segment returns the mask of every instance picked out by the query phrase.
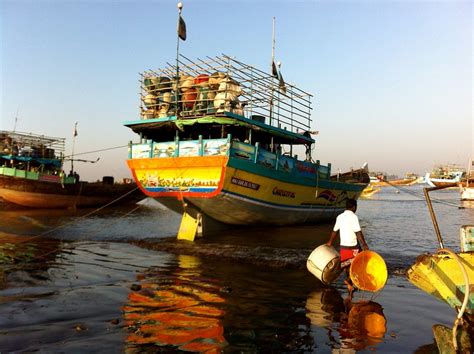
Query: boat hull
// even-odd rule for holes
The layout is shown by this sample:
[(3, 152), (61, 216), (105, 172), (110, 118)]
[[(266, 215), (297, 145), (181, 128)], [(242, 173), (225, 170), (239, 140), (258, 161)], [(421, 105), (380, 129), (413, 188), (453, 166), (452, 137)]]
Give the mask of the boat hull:
[(25, 207), (36, 208), (47, 208), (51, 209), (60, 208), (73, 208), (101, 206), (120, 198), (117, 203), (121, 204), (128, 203), (135, 203), (146, 197), (137, 189), (135, 184), (107, 184), (99, 182), (95, 183), (80, 182), (76, 184), (67, 184), (61, 185), (60, 183), (31, 180), (9, 176), (0, 176), (0, 196), (4, 201)]
[[(422, 255), (417, 258), (416, 263), (411, 266), (407, 273), (408, 280), (425, 292), (445, 302), (454, 308), (460, 308), (463, 302), (466, 289), (465, 283), (460, 266), (453, 255), (442, 253), (430, 255)], [(474, 315), (474, 252), (461, 252), (457, 254), (468, 275), (469, 281), (469, 299), (466, 310), (467, 314)]]
[[(334, 219), (336, 215), (344, 210), (346, 199), (351, 198), (357, 199), (368, 183), (347, 183), (292, 174), (262, 166), (251, 161), (225, 156), (204, 156), (196, 157), (149, 159), (132, 159), (127, 161), (139, 186), (146, 195), (154, 198), (166, 206), (178, 212), (184, 212), (184, 205), (191, 205), (199, 212), (222, 223), (232, 225), (287, 225), (307, 223), (315, 223)], [(174, 185), (169, 184), (174, 180)]]

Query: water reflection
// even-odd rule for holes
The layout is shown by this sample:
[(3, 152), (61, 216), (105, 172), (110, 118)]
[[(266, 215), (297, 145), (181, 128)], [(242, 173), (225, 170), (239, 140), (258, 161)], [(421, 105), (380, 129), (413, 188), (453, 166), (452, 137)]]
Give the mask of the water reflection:
[(219, 282), (215, 279), (201, 277), (199, 268), (200, 262), (198, 258), (191, 256), (179, 255), (179, 268), (173, 269), (168, 268), (150, 269), (139, 276), (141, 283), (141, 290), (129, 293), (128, 298), (128, 304), (123, 307), (125, 323), (129, 333), (126, 340), (127, 353), (140, 352), (158, 346), (162, 349), (205, 352), (209, 351), (213, 352), (221, 350), (226, 344), (222, 322), (224, 311), (221, 305), (226, 301), (219, 293), (220, 288)]
[(363, 300), (350, 302), (345, 302), (337, 290), (330, 288), (325, 288), (313, 292), (308, 296), (306, 304), (306, 315), (310, 320), (312, 325), (328, 329), (328, 338), (333, 349), (333, 352), (352, 352), (376, 345), (382, 342), (386, 332), (386, 320), (384, 315), (382, 306), (376, 302)]
[(0, 290), (13, 287), (18, 287), (35, 284), (39, 281), (45, 281), (49, 279), (48, 269), (55, 263), (61, 248), (60, 242), (56, 240), (34, 237), (23, 236), (19, 235), (0, 232)]

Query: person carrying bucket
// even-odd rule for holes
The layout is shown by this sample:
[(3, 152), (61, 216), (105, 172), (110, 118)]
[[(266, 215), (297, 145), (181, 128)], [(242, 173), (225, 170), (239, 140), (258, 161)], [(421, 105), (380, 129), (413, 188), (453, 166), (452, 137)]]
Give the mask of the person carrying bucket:
[(329, 240), (326, 245), (331, 247), (339, 233), (340, 241), (340, 248), (341, 268), (346, 272), (346, 278), (344, 281), (348, 288), (350, 300), (352, 297), (352, 293), (354, 289), (349, 272), (352, 261), (362, 249), (367, 250), (369, 249), (361, 229), (357, 215), (355, 214), (357, 207), (357, 201), (353, 199), (346, 199), (346, 209), (344, 212), (337, 216), (335, 224)]

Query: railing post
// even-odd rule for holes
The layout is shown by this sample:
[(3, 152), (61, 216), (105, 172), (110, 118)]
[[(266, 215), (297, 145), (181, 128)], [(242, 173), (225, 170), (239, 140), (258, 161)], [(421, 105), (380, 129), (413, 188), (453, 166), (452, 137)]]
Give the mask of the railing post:
[(199, 156), (204, 156), (204, 150), (203, 139), (202, 135), (199, 135), (198, 138), (199, 151), (198, 152)]
[(153, 151), (154, 143), (152, 139), (150, 143), (149, 146), (150, 144), (150, 149), (149, 158), (153, 158)]
[(259, 142), (256, 142), (255, 144), (255, 148), (254, 152), (255, 150), (254, 157), (254, 163), (257, 163), (258, 159), (258, 155), (260, 146)]
[(129, 141), (128, 156), (129, 159), (132, 159), (132, 149), (133, 145), (132, 141)]
[(328, 173), (327, 177), (329, 178), (331, 175), (331, 163), (328, 163)]
[(179, 138), (176, 134), (175, 140), (175, 144), (174, 157), (179, 157)]

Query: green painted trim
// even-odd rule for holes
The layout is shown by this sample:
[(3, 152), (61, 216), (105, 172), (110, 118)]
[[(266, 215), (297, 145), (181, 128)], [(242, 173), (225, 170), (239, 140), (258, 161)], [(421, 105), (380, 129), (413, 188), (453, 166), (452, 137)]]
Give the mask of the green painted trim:
[(230, 157), (227, 166), (266, 177), (279, 180), (288, 183), (306, 186), (317, 187), (338, 190), (342, 190), (360, 192), (367, 186), (363, 184), (359, 185), (348, 183), (338, 182), (325, 179), (319, 179), (318, 183), (316, 179), (312, 179), (305, 177), (297, 176), (296, 174), (288, 173), (271, 168), (267, 168), (253, 162), (233, 157)]
[(247, 118), (243, 116), (228, 112), (225, 112), (225, 117), (210, 115), (201, 117), (177, 119), (175, 116), (151, 119), (143, 119), (132, 121), (125, 121), (123, 125), (132, 129), (137, 126), (142, 126), (155, 125), (158, 123), (174, 122), (178, 129), (182, 129), (182, 126), (191, 125), (198, 123), (211, 123), (240, 125), (249, 127), (252, 126), (257, 127), (271, 134), (295, 140), (295, 144), (303, 144), (308, 143), (312, 144), (316, 141), (309, 137), (276, 127), (268, 125), (268, 124)]

